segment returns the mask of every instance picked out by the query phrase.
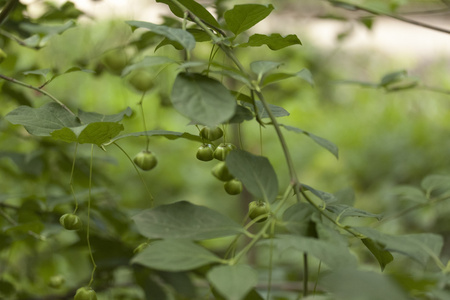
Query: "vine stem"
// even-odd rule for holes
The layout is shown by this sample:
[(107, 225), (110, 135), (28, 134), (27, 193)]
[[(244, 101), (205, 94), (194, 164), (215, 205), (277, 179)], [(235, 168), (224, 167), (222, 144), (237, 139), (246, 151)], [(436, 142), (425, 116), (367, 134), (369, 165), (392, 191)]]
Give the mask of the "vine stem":
[(89, 281), (88, 287), (91, 287), (92, 284), (94, 279), (94, 274), (96, 270), (97, 266), (94, 259), (90, 242), (90, 220), (91, 200), (92, 182), (93, 160), (93, 156), (94, 146), (92, 143), (91, 150), (91, 157), (90, 162), (89, 179), (88, 200), (88, 220), (87, 225), (86, 236), (89, 253), (93, 266), (93, 270), (92, 270), (90, 282)]
[(0, 74), (0, 78), (1, 78), (5, 80), (19, 85), (28, 88), (39, 92), (45, 95), (55, 102), (57, 103), (72, 115), (76, 117), (77, 117), (67, 106), (55, 97), (48, 92), (38, 87), (35, 87), (31, 85), (25, 83), (13, 78)]
[(75, 215), (78, 209), (78, 202), (75, 193), (73, 185), (73, 178), (75, 166), (76, 156), (77, 155), (78, 143), (76, 143), (75, 147), (74, 154), (71, 171), (69, 183), (72, 195), (73, 195), (74, 200), (75, 204), (75, 208), (73, 212)]
[(130, 162), (131, 162), (139, 177), (141, 181), (145, 187), (148, 194), (150, 198), (150, 207), (153, 207), (154, 205), (154, 198), (149, 189), (141, 173), (136, 166), (132, 159), (124, 149), (115, 142), (112, 143), (119, 148), (126, 156)]
[(144, 130), (146, 133), (146, 151), (150, 151), (149, 150), (150, 139), (149, 136), (147, 132), (147, 127), (146, 122), (143, 105), (143, 101), (145, 96), (145, 92), (144, 91), (139, 102), (138, 101), (138, 106), (139, 104), (140, 108), (142, 119)]

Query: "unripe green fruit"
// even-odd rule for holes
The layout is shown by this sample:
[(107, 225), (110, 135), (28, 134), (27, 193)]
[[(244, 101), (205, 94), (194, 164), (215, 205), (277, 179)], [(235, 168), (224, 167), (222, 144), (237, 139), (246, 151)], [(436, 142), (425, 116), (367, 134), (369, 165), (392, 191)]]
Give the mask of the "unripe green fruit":
[(48, 283), (50, 287), (55, 288), (60, 288), (65, 282), (65, 280), (63, 276), (61, 275), (55, 275), (50, 278), (49, 283)]
[(217, 178), (222, 181), (229, 181), (235, 177), (229, 172), (228, 167), (227, 167), (225, 162), (220, 162), (215, 166), (214, 166), (212, 170), (212, 174)]
[(0, 47), (0, 64), (6, 59), (7, 55)]
[(231, 151), (236, 149), (236, 146), (230, 143), (221, 143), (216, 149), (214, 152), (214, 158), (219, 159), (217, 160), (225, 161), (225, 160), (227, 156)]
[(214, 159), (214, 146), (210, 144), (204, 144), (199, 147), (196, 154), (197, 159), (203, 161), (210, 161)]
[(67, 214), (62, 215), (59, 220), (60, 223), (65, 229), (70, 230), (78, 230), (82, 228), (83, 226), (81, 219), (76, 215), (74, 214), (65, 213)]
[(157, 160), (153, 153), (151, 151), (143, 150), (136, 155), (133, 161), (139, 168), (145, 171), (147, 171), (153, 169), (157, 164)]
[(221, 128), (219, 127), (212, 127), (204, 126), (200, 131), (200, 136), (204, 139), (212, 141), (216, 140), (222, 137), (223, 136), (223, 132)]
[(74, 300), (97, 300), (97, 296), (95, 291), (92, 288), (88, 287), (80, 287), (76, 292), (76, 296), (75, 294)]
[(237, 195), (241, 193), (243, 189), (243, 187), (242, 182), (236, 179), (233, 179), (224, 183), (224, 188), (226, 192), (230, 195)]
[(129, 82), (135, 89), (141, 92), (145, 92), (149, 90), (154, 86), (153, 81), (153, 77), (149, 72), (141, 70), (139, 70), (134, 72), (130, 75)]
[[(269, 207), (267, 206), (265, 202), (257, 201), (253, 201), (249, 203), (249, 216), (252, 220), (262, 215), (265, 215), (269, 213), (270, 211)], [(266, 217), (257, 221), (259, 224), (259, 222), (263, 222), (267, 220), (267, 217)]]
[(103, 63), (111, 73), (118, 75), (120, 74), (127, 64), (128, 61), (126, 53), (123, 49), (114, 49), (107, 52), (103, 55), (102, 60)]

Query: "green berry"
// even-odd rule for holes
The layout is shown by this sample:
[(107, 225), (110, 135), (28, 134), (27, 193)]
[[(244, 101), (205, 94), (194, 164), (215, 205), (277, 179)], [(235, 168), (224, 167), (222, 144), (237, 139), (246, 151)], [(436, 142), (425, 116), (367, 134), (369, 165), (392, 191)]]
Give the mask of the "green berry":
[(133, 161), (139, 168), (145, 171), (147, 171), (153, 169), (157, 164), (157, 160), (155, 156), (151, 151), (143, 150), (136, 155)]
[(131, 74), (129, 78), (129, 82), (136, 90), (141, 92), (145, 92), (151, 89), (154, 85), (153, 81), (153, 77), (149, 72), (141, 70), (137, 70)]
[(113, 49), (103, 54), (102, 61), (103, 63), (110, 72), (117, 75), (120, 75), (122, 71), (125, 67), (127, 64), (128, 60), (126, 52), (122, 49)]
[(95, 291), (92, 288), (88, 287), (80, 287), (76, 292), (76, 296), (75, 294), (74, 300), (97, 300), (97, 296)]
[(230, 143), (221, 143), (216, 149), (214, 152), (214, 158), (219, 159), (217, 160), (225, 161), (225, 160), (227, 156), (231, 151), (236, 149), (236, 146)]
[(229, 181), (235, 177), (229, 172), (228, 167), (227, 167), (225, 162), (220, 162), (215, 166), (214, 166), (212, 170), (212, 174), (218, 179), (222, 181)]
[(204, 144), (199, 147), (196, 154), (197, 159), (203, 161), (210, 161), (214, 159), (214, 146), (210, 144)]
[(217, 140), (223, 136), (223, 132), (221, 128), (219, 127), (212, 127), (204, 126), (200, 131), (200, 136), (204, 139), (211, 141)]
[(237, 195), (241, 193), (243, 189), (243, 187), (242, 182), (237, 179), (233, 179), (224, 183), (224, 188), (226, 192), (230, 195)]
[(82, 228), (83, 226), (81, 219), (76, 215), (74, 214), (65, 213), (67, 214), (62, 215), (59, 220), (60, 223), (65, 229), (70, 230), (78, 230)]
[(60, 288), (65, 282), (65, 280), (63, 276), (61, 275), (55, 275), (50, 278), (49, 283), (48, 283), (50, 287), (55, 288)]
[[(263, 215), (267, 215), (270, 211), (269, 207), (267, 206), (265, 202), (257, 201), (253, 201), (249, 203), (249, 216), (252, 220), (258, 217)], [(267, 217), (265, 217), (257, 221), (258, 223), (267, 220)]]

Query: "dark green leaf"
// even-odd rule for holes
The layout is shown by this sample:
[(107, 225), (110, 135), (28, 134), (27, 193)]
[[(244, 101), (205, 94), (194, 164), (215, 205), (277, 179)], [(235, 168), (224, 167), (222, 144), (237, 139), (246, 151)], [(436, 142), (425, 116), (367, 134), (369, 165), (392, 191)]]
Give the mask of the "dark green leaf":
[[(207, 9), (200, 4), (195, 1), (191, 0), (179, 0), (180, 3), (188, 9), (191, 13), (210, 24), (216, 27), (220, 28), (220, 25)], [(156, 2), (164, 3), (168, 5), (173, 14), (180, 18), (184, 18), (184, 12), (175, 4), (170, 0), (156, 0)]]
[(44, 168), (44, 163), (42, 157), (42, 151), (37, 151), (25, 154), (21, 153), (0, 151), (0, 159), (5, 157), (11, 159), (23, 173), (30, 175), (37, 176), (41, 175)]
[(235, 115), (227, 122), (230, 123), (241, 123), (245, 121), (252, 120), (254, 117), (251, 111), (248, 109), (240, 105), (237, 105)]
[(174, 272), (191, 270), (207, 264), (219, 262), (222, 261), (216, 255), (191, 241), (185, 240), (162, 240), (153, 242), (131, 260), (132, 263), (136, 263), (153, 269), (165, 271), (170, 271)]
[(301, 252), (305, 252), (312, 256), (316, 257), (332, 269), (340, 269), (338, 268), (348, 269), (357, 267), (357, 258), (351, 253), (346, 245), (329, 241), (313, 238), (289, 235), (279, 235), (274, 240), (274, 244), (281, 252), (291, 248), (295, 249)]
[(83, 124), (87, 124), (95, 122), (118, 122), (122, 121), (125, 116), (130, 117), (132, 113), (131, 107), (127, 107), (126, 109), (119, 113), (111, 115), (106, 115), (100, 114), (93, 112), (85, 112), (79, 108), (78, 115), (79, 118)]
[(130, 133), (121, 135), (116, 137), (112, 139), (110, 143), (117, 141), (117, 140), (129, 137), (151, 136), (161, 136), (171, 140), (179, 139), (180, 138), (198, 142), (202, 142), (202, 139), (197, 135), (193, 135), (189, 133), (183, 132), (177, 132), (161, 130), (150, 130), (152, 131), (138, 132)]
[(270, 3), (268, 6), (256, 4), (245, 4), (241, 5), (235, 5), (234, 8), (225, 12), (224, 17), (227, 24), (229, 30), (233, 32), (236, 36), (252, 27), (264, 19), (270, 14), (274, 8)]
[(140, 21), (126, 21), (127, 24), (134, 27), (144, 28), (161, 35), (173, 41), (177, 42), (184, 47), (187, 51), (194, 49), (196, 43), (194, 37), (190, 33), (185, 30), (181, 29), (168, 27), (163, 25), (158, 25), (146, 22)]
[[(271, 104), (268, 104), (269, 108), (272, 113), (274, 117), (281, 117), (288, 116), (290, 115), (288, 111), (287, 111), (282, 107)], [(261, 119), (265, 118), (269, 118), (269, 114), (268, 113), (265, 109), (261, 101), (257, 100), (255, 102), (258, 112), (258, 114)], [(255, 109), (251, 102), (249, 104), (248, 102), (244, 102), (243, 104), (244, 106), (249, 108), (255, 113)], [(243, 98), (239, 97), (239, 101)], [(251, 98), (249, 98), (250, 100), (251, 101)]]
[(281, 124), (279, 125), (290, 131), (294, 131), (294, 132), (303, 134), (309, 137), (315, 142), (319, 145), (326, 149), (330, 152), (337, 158), (338, 158), (338, 147), (333, 143), (325, 139), (315, 135), (311, 133), (298, 128)]
[(258, 47), (263, 45), (267, 45), (271, 50), (277, 50), (282, 49), (286, 47), (298, 44), (301, 45), (301, 42), (296, 35), (291, 34), (284, 37), (277, 33), (276, 33), (269, 36), (260, 34), (255, 34), (249, 37), (249, 39), (247, 43), (240, 44), (239, 47)]
[(77, 127), (66, 127), (52, 132), (51, 135), (54, 139), (64, 141), (69, 143), (74, 142), (81, 144), (89, 143), (90, 144), (94, 144), (100, 146), (115, 137), (124, 129), (123, 125), (115, 122), (95, 122)]
[(223, 297), (228, 300), (242, 300), (252, 288), (255, 287), (258, 282), (258, 273), (248, 265), (239, 264), (241, 265), (232, 265), (218, 266), (213, 268), (208, 272), (207, 277), (208, 280)]
[(393, 257), (391, 253), (389, 251), (385, 250), (384, 246), (376, 242), (375, 242), (369, 238), (360, 239), (367, 248), (375, 257), (380, 265), (381, 269), (381, 271), (383, 271), (386, 265), (393, 261)]
[(382, 77), (382, 78), (379, 85), (382, 87), (385, 87), (391, 84), (399, 81), (403, 79), (407, 76), (407, 72), (405, 70), (401, 70), (396, 72), (390, 73)]
[(306, 203), (296, 203), (284, 211), (282, 219), (287, 230), (293, 233), (305, 236), (310, 236), (307, 234), (312, 233), (313, 228), (311, 222), (311, 217), (316, 211), (310, 204)]
[(331, 212), (339, 216), (340, 219), (343, 219), (347, 217), (364, 217), (377, 218), (378, 220), (382, 219), (380, 214), (374, 214), (354, 207), (344, 204), (335, 204), (333, 205), (327, 205), (326, 209)]
[(66, 127), (76, 127), (81, 125), (77, 117), (74, 116), (57, 103), (52, 102), (44, 105), (38, 108), (33, 108), (26, 106), (20, 106), (9, 113), (4, 118), (13, 124), (18, 124), (23, 125), (30, 134), (38, 136), (50, 136), (51, 132)]
[(227, 217), (215, 211), (203, 206), (198, 206), (185, 201), (181, 201), (172, 204), (164, 205), (151, 209), (146, 210), (133, 217), (139, 231), (143, 235), (149, 238), (179, 239), (204, 240), (237, 234), (243, 231), (242, 227)]
[(226, 159), (226, 164), (231, 174), (240, 180), (248, 190), (252, 194), (257, 198), (272, 202), (275, 200), (278, 193), (278, 183), (276, 174), (267, 157), (257, 156), (242, 150), (232, 150)]
[(318, 190), (315, 189), (310, 186), (307, 185), (302, 183), (301, 186), (304, 189), (308, 190), (317, 197), (326, 203), (329, 204), (337, 201), (337, 198), (332, 194)]
[(188, 117), (193, 121), (209, 126), (214, 126), (227, 121), (234, 115), (236, 108), (236, 101), (226, 87), (216, 80), (200, 74), (184, 73), (180, 73), (175, 80), (172, 91), (172, 102), (176, 110), (180, 113)]
[(385, 234), (371, 228), (354, 228), (363, 235), (380, 244), (385, 245), (385, 250), (400, 253), (409, 257), (425, 266), (430, 257), (437, 258), (439, 255), (443, 245), (443, 241), (442, 236), (435, 234), (428, 233), (403, 235), (396, 236)]

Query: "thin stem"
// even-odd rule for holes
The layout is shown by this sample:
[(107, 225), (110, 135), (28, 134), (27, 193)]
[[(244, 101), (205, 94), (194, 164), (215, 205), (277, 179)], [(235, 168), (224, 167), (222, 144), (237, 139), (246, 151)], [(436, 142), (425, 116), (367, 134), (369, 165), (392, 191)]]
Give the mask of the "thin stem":
[(137, 104), (141, 107), (140, 108), (143, 124), (144, 132), (146, 132), (146, 151), (150, 151), (149, 150), (150, 139), (149, 136), (147, 132), (147, 127), (146, 122), (143, 105), (143, 101), (145, 96), (145, 92), (143, 92), (139, 103)]
[(133, 161), (133, 160), (124, 149), (115, 142), (112, 143), (119, 148), (126, 156), (133, 166), (138, 175), (146, 190), (150, 198), (150, 207), (153, 207), (154, 203), (154, 198), (151, 193), (141, 173), (138, 169)]
[(1, 12), (0, 13), (0, 26), (2, 25), (7, 18), (8, 16), (19, 2), (19, 0), (10, 0), (3, 8)]
[(73, 212), (75, 215), (78, 209), (78, 203), (74, 189), (73, 184), (73, 178), (75, 166), (76, 156), (77, 155), (78, 143), (76, 143), (74, 153), (72, 165), (71, 171), (69, 184), (70, 186), (71, 192), (73, 196), (75, 204), (75, 208)]
[(351, 10), (359, 10), (367, 12), (376, 15), (382, 15), (388, 17), (407, 23), (425, 28), (445, 33), (450, 34), (450, 30), (449, 30), (431, 25), (414, 20), (397, 15), (387, 13), (361, 6), (357, 5), (358, 4), (349, 3), (342, 1), (326, 0), (329, 2), (333, 5), (344, 8), (347, 7)]
[(76, 117), (76, 116), (65, 104), (60, 101), (55, 97), (46, 91), (37, 87), (35, 87), (31, 85), (25, 83), (10, 77), (0, 74), (0, 78), (1, 78), (8, 81), (22, 86), (39, 92), (45, 95), (61, 106), (72, 115)]
[(94, 274), (96, 270), (97, 266), (94, 259), (90, 242), (90, 219), (91, 199), (92, 184), (93, 156), (94, 146), (92, 143), (91, 150), (91, 158), (90, 162), (89, 179), (89, 186), (88, 193), (89, 191), (88, 204), (88, 220), (87, 225), (86, 236), (89, 253), (93, 267), (93, 268), (90, 281), (88, 285), (89, 287), (92, 285), (94, 278)]
[(309, 276), (308, 261), (308, 255), (305, 251), (305, 253), (303, 253), (304, 271), (303, 269), (304, 274), (303, 287), (303, 296), (306, 297), (308, 296), (308, 280)]

